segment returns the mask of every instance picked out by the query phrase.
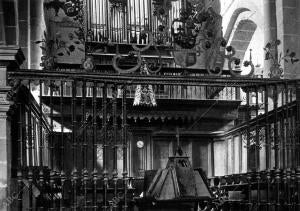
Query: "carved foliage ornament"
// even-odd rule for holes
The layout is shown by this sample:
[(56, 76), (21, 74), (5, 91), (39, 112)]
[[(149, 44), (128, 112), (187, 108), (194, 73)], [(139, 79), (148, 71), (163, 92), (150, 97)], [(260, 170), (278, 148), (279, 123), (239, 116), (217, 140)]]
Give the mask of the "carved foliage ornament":
[(137, 63), (134, 67), (127, 69), (123, 69), (118, 66), (118, 62), (121, 58), (122, 60), (122, 55), (118, 53), (113, 57), (112, 63), (115, 70), (119, 73), (131, 73), (135, 72), (140, 69), (141, 66), (143, 62), (142, 63), (142, 59), (141, 52), (143, 52), (147, 50), (153, 45), (157, 53), (159, 62), (159, 65), (157, 69), (149, 69), (148, 67), (148, 71), (151, 73), (156, 73), (160, 71), (162, 67), (161, 56), (161, 55), (154, 42), (154, 40), (152, 32), (148, 31), (143, 31), (142, 34), (148, 35), (149, 39), (149, 41), (147, 45), (141, 48), (134, 44), (132, 44), (132, 48), (135, 50), (129, 52), (128, 57), (136, 57), (137, 59)]
[(281, 51), (277, 59), (277, 49), (281, 42), (280, 40), (274, 40), (276, 41), (268, 42), (266, 45), (264, 49), (265, 53), (265, 60), (269, 60), (272, 61), (272, 65), (270, 69), (270, 73), (269, 74), (270, 78), (279, 78), (283, 76), (283, 68), (281, 68), (281, 62), (283, 61), (287, 63), (290, 62), (293, 64), (299, 61), (300, 60), (296, 58), (296, 53), (291, 51), (288, 48), (284, 54)]
[[(57, 30), (55, 34), (48, 32), (44, 32), (44, 38), (35, 42), (37, 44), (41, 44), (42, 53), (43, 53), (41, 66), (45, 69), (51, 69), (56, 68), (56, 64), (59, 58), (65, 56), (74, 56), (75, 51), (84, 52), (85, 37), (85, 33), (84, 12), (85, 12), (84, 5), (84, 0), (68, 0), (64, 1), (56, 0), (51, 1), (45, 1), (44, 6), (46, 10), (54, 9), (56, 18), (52, 17), (54, 21), (57, 17), (57, 20), (63, 19), (58, 23), (69, 24), (75, 30), (70, 32), (65, 32)], [(60, 11), (63, 11), (64, 15), (61, 14)], [(62, 35), (66, 33), (66, 37)], [(69, 19), (64, 19), (66, 17)]]
[[(225, 59), (228, 59), (228, 67), (232, 76), (237, 77), (241, 77), (240, 59), (234, 56), (236, 52), (232, 46), (227, 46), (226, 40), (220, 35), (221, 25), (221, 16), (215, 12), (211, 7), (207, 11), (201, 1), (188, 1), (186, 9), (180, 11), (180, 18), (173, 20), (171, 28), (171, 33), (174, 39), (172, 54), (174, 57), (175, 63), (183, 67), (187, 67), (195, 64), (198, 58), (196, 58), (196, 52), (199, 56), (202, 52), (206, 52), (205, 66), (210, 75), (221, 75)], [(129, 53), (128, 57), (137, 58), (136, 66), (128, 69), (123, 69), (118, 66), (118, 64), (122, 56), (118, 53), (114, 56), (112, 61), (114, 69), (119, 73), (132, 73), (138, 71), (142, 64), (142, 58), (141, 53), (152, 47), (153, 45), (159, 56), (159, 66), (155, 71), (148, 67), (148, 73), (157, 73), (162, 68), (161, 55), (155, 44), (161, 44), (159, 41), (159, 37), (154, 40), (154, 38), (151, 31), (143, 31), (142, 34), (149, 37), (149, 42), (145, 47), (141, 48), (134, 44), (131, 46), (134, 50)], [(157, 26), (159, 33), (163, 34), (168, 31), (166, 21), (168, 17), (169, 11), (172, 5), (170, 0), (165, 0), (163, 1), (154, 1), (154, 11), (153, 15), (156, 16), (162, 25)], [(246, 67), (251, 67), (249, 72), (245, 77), (253, 76), (254, 70), (254, 66), (251, 61), (245, 61), (243, 65)], [(175, 25), (180, 27), (175, 29)]]

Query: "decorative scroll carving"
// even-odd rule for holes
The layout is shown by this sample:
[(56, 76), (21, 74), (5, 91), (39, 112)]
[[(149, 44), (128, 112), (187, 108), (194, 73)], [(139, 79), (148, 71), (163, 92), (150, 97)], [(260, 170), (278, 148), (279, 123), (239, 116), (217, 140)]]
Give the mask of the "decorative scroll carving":
[(136, 66), (133, 67), (128, 69), (123, 69), (117, 66), (119, 65), (117, 65), (118, 59), (120, 59), (123, 57), (119, 54), (116, 54), (113, 58), (113, 68), (119, 73), (132, 73), (138, 70), (140, 67), (142, 63), (142, 61), (141, 57), (140, 52), (132, 52), (135, 53), (137, 56), (138, 61), (136, 65)]

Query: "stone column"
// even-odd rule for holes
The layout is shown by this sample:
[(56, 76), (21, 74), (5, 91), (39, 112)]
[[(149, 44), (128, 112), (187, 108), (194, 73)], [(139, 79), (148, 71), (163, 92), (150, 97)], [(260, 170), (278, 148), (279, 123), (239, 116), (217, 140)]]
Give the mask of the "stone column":
[[(277, 26), (276, 7), (276, 0), (264, 0), (264, 42), (265, 44), (272, 41), (277, 39)], [(264, 65), (263, 77), (268, 77), (269, 71), (272, 64), (272, 61), (270, 60), (265, 60)], [(272, 52), (273, 55), (276, 52)]]
[(28, 7), (28, 1), (30, 0), (19, 0), (18, 3), (18, 14), (19, 34), (19, 45), (23, 52), (26, 58), (26, 62), (25, 60), (21, 68), (29, 69), (30, 67), (27, 65), (31, 63), (27, 60), (30, 59), (30, 38), (29, 34), (30, 30), (30, 23), (29, 18), (30, 20), (30, 15)]
[(30, 69), (41, 69), (40, 62), (41, 64), (42, 49), (41, 51), (40, 45), (36, 44), (35, 41), (40, 40), (44, 37), (43, 32), (45, 29), (44, 19), (43, 14), (43, 1), (39, 0), (29, 0), (29, 10), (30, 30), (29, 34), (30, 38), (29, 41), (28, 46), (30, 49)]
[(10, 184), (11, 180), (11, 130), (11, 123), (9, 113), (11, 102), (7, 99), (7, 95), (11, 88), (12, 87), (7, 86), (7, 70), (11, 68), (17, 68), (23, 62), (24, 58), (23, 54), (18, 47), (0, 47), (0, 210), (3, 211), (9, 210), (9, 196), (13, 195)]
[[(300, 49), (300, 36), (299, 38), (300, 33), (299, 24), (300, 19), (299, 15), (300, 4), (298, 0), (276, 0), (277, 16), (277, 30), (278, 38), (283, 42), (279, 47), (278, 51), (285, 53), (287, 49), (290, 49), (290, 52), (296, 52), (299, 59), (300, 55), (299, 51)], [(298, 71), (300, 67), (300, 63), (291, 64), (291, 62), (282, 62), (282, 66), (284, 70), (284, 77), (292, 79), (300, 78), (300, 75)]]

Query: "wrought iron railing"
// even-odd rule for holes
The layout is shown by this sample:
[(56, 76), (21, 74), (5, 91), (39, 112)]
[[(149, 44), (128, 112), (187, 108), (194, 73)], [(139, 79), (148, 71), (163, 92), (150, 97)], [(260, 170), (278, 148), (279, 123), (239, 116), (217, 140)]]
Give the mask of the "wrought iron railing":
[(217, 197), (216, 203), (218, 207), (224, 210), (277, 210), (297, 210), (300, 208), (298, 195), (300, 182), (300, 169), (291, 169), (276, 169), (256, 172), (252, 172), (241, 174), (236, 174), (212, 178), (209, 179), (211, 189)]
[[(299, 83), (280, 82), (269, 85), (243, 87), (246, 94), (243, 122), (223, 135), (224, 143), (228, 148), (225, 160), (225, 164), (227, 171), (223, 172), (223, 176), (217, 176), (210, 179), (211, 187), (214, 191), (217, 197), (216, 203), (226, 210), (296, 210), (300, 208), (300, 198), (298, 197), (300, 180), (300, 159), (299, 154), (300, 150), (299, 133)], [(259, 95), (263, 96), (261, 104), (259, 102)], [(251, 104), (251, 95), (254, 99)], [(217, 171), (216, 175), (221, 175)]]
[[(240, 101), (239, 95), (240, 89), (233, 87), (219, 87), (218, 89), (214, 89), (209, 86), (197, 86), (199, 87), (191, 86), (186, 86), (176, 85), (178, 86), (170, 85), (157, 85), (153, 87), (156, 99), (166, 99), (170, 100), (174, 99), (179, 100), (226, 100), (231, 101), (235, 100)], [(64, 82), (63, 85), (63, 89), (59, 89), (54, 91), (53, 96), (58, 98), (61, 94), (61, 90), (64, 90), (63, 97), (72, 97), (72, 89), (70, 83)], [(134, 98), (137, 86), (135, 85), (129, 85), (128, 88), (127, 98)], [(50, 96), (50, 88), (48, 84), (43, 87), (43, 96)], [(87, 97), (90, 98), (92, 97), (92, 88), (87, 86), (86, 91)], [(102, 98), (102, 90), (100, 87), (97, 91), (97, 96)], [(82, 90), (77, 88), (77, 97), (82, 97)], [(110, 90), (107, 97), (112, 99), (112, 94)], [(120, 98), (121, 89), (118, 89), (118, 98)]]
[[(285, 135), (291, 129), (299, 128), (299, 81), (295, 80), (262, 79), (254, 78), (231, 78), (204, 76), (200, 77), (188, 76), (131, 75), (111, 73), (101, 73), (78, 71), (50, 71), (28, 70), (9, 70), (8, 74), (9, 78), (17, 81), (16, 86), (27, 85), (38, 87), (40, 98), (37, 116), (39, 121), (35, 124), (33, 120), (26, 122), (20, 121), (19, 125), (20, 135), (29, 130), (26, 136), (14, 137), (19, 140), (17, 155), (18, 165), (17, 174), (20, 194), (24, 185), (24, 180), (28, 181), (29, 193), (29, 205), (23, 199), (23, 195), (19, 194), (18, 206), (19, 210), (38, 208), (61, 209), (101, 209), (106, 210), (115, 207), (125, 210), (131, 210), (132, 195), (135, 189), (129, 184), (128, 153), (128, 128), (127, 117), (129, 105), (127, 99), (129, 87), (141, 84), (159, 86), (167, 86), (204, 87), (225, 87), (242, 88), (246, 95), (246, 111), (240, 127), (228, 132), (234, 134), (236, 129), (246, 130), (246, 142), (249, 147), (253, 141), (258, 151), (257, 134), (252, 142), (251, 130), (259, 130), (259, 125), (265, 124), (269, 132), (266, 136), (266, 143), (271, 144), (270, 130), (274, 131), (274, 143), (277, 147), (281, 140), (291, 140), (279, 138), (280, 131), (278, 125), (279, 116), (286, 117), (293, 116), (292, 126), (284, 124)], [(38, 140), (46, 139), (35, 139), (31, 132), (34, 125), (40, 137), (44, 132), (42, 125), (49, 125), (49, 145), (39, 144), (40, 154), (49, 151), (49, 170), (44, 169), (46, 159), (42, 156), (37, 156), (39, 169), (35, 172), (33, 155), (28, 155), (28, 165), (24, 165), (24, 146), (27, 136), (29, 144), (26, 150), (36, 150)], [(48, 123), (44, 124), (43, 105), (43, 84), (48, 84), (48, 102)], [(299, 129), (293, 139), (294, 148), (291, 157), (295, 162), (292, 167), (299, 165)], [(279, 149), (275, 147), (275, 185), (279, 185)], [(259, 115), (259, 96), (264, 96), (264, 115)], [(250, 96), (253, 91), (256, 97), (254, 106), (250, 106)], [(66, 98), (66, 83), (70, 86), (70, 97)], [(279, 93), (283, 93), (283, 103), (278, 105)], [(269, 102), (273, 96), (273, 110), (269, 109)], [(257, 151), (253, 158), (247, 153), (248, 161), (257, 158)], [(25, 104), (30, 111), (33, 107), (25, 100)], [(37, 197), (33, 193), (36, 188), (40, 192)], [(275, 207), (282, 202), (277, 197)], [(257, 176), (258, 184), (263, 184), (262, 180)], [(20, 119), (25, 113), (20, 109)], [(256, 189), (248, 185), (250, 191)], [(267, 199), (267, 203), (273, 203), (271, 199)], [(298, 184), (296, 188), (299, 194), (299, 182)], [(253, 111), (256, 116), (251, 119)], [(33, 203), (35, 196), (37, 203)], [(257, 170), (257, 161), (254, 166)], [(33, 118), (28, 115), (28, 120)], [(248, 204), (253, 202), (247, 200)], [(284, 87), (280, 91), (279, 87)]]

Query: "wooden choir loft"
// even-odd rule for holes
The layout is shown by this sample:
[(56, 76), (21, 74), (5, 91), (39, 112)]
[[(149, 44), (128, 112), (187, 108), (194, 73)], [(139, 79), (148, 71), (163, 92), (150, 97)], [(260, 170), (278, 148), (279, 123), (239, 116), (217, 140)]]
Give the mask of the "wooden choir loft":
[[(276, 38), (265, 45), (265, 66), (261, 67), (254, 59), (255, 55), (251, 48), (261, 29), (259, 23), (249, 19), (239, 19), (239, 15), (252, 10), (225, 3), (221, 0), (28, 0), (3, 0), (0, 4), (0, 137), (1, 142), (0, 165), (0, 210), (101, 210), (108, 211), (167, 210), (224, 211), (249, 210), (261, 211), (300, 210), (300, 84), (299, 75), (291, 76), (294, 66), (281, 65), (276, 60), (286, 60), (297, 66), (297, 50), (289, 49), (282, 59), (279, 51), (286, 40)], [(233, 6), (237, 7), (227, 22), (224, 10), (231, 11)], [(227, 30), (223, 32), (224, 24), (228, 23)], [(265, 37), (270, 38), (271, 33), (265, 32)]]

